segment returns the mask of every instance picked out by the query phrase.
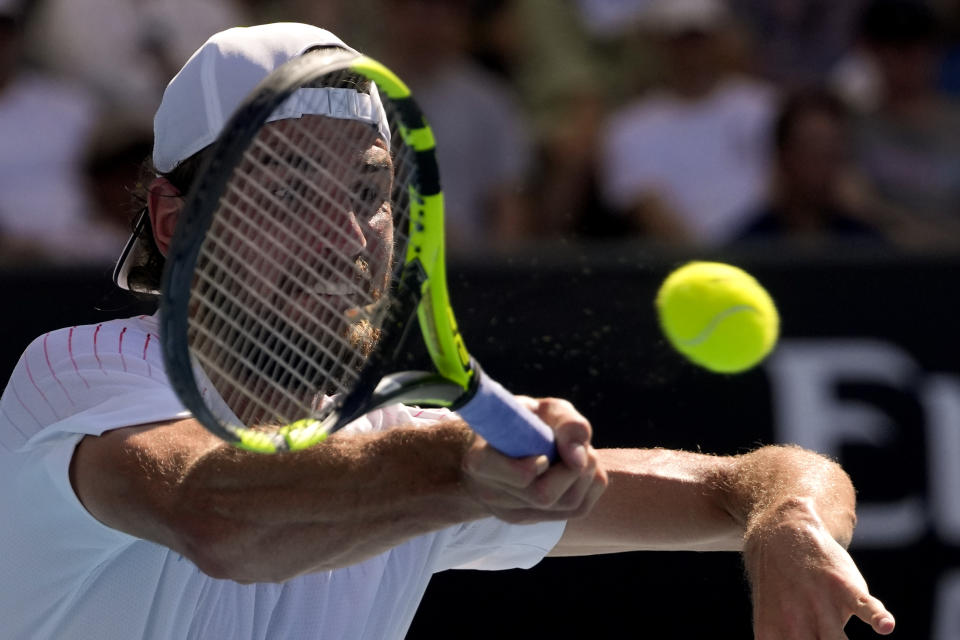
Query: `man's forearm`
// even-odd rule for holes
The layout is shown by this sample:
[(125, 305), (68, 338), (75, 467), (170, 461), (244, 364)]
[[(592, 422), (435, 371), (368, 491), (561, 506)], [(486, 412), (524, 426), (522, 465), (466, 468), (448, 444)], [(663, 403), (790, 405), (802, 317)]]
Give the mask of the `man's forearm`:
[(568, 522), (563, 538), (550, 555), (574, 555), (612, 553), (637, 550), (735, 550), (740, 548), (743, 530), (727, 510), (725, 493), (734, 459), (688, 452), (663, 449), (601, 449), (598, 454), (609, 476), (609, 486), (590, 514), (583, 518)]
[(75, 456), (75, 488), (90, 512), (110, 526), (170, 547), (189, 557), (208, 574), (243, 581), (280, 581), (302, 572), (346, 566), (361, 561), (417, 535), (487, 515), (483, 508), (467, 496), (461, 486), (461, 461), (474, 436), (463, 424), (449, 423), (426, 429), (398, 429), (378, 434), (334, 435), (323, 446), (296, 453), (268, 456), (234, 449), (213, 438), (192, 421), (110, 432), (100, 439), (86, 439)]
[(797, 522), (821, 519), (826, 530), (844, 544), (848, 543), (854, 523), (853, 490), (848, 477), (837, 465), (817, 454), (794, 447), (770, 446), (739, 456), (717, 456), (661, 449), (606, 449), (598, 452), (610, 478), (610, 486), (591, 513), (583, 519), (571, 521), (564, 536), (552, 555), (603, 553), (636, 550), (742, 550), (749, 536), (789, 515)]

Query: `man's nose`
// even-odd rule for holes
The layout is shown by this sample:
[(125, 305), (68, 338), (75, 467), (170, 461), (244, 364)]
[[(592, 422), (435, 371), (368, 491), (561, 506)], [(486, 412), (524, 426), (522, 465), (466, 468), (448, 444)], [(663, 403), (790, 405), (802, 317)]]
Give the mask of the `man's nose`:
[(313, 227), (311, 247), (315, 252), (322, 253), (333, 252), (352, 260), (363, 252), (367, 245), (367, 239), (354, 211), (348, 206), (336, 206), (327, 208), (320, 214), (317, 224)]
[(350, 254), (359, 254), (367, 245), (367, 239), (363, 229), (359, 222), (353, 207), (346, 207), (334, 221), (334, 235), (333, 244), (341, 253)]

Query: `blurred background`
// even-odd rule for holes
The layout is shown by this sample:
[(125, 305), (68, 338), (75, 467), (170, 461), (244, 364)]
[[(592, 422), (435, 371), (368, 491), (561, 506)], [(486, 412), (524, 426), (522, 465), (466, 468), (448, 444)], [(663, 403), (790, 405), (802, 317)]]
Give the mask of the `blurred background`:
[[(960, 640), (960, 344), (953, 326), (960, 234), (960, 0), (99, 0), (0, 0), (0, 292), (5, 303), (0, 379), (4, 381), (27, 343), (43, 331), (151, 310), (151, 302), (127, 297), (111, 287), (110, 274), (139, 205), (131, 196), (152, 143), (152, 117), (167, 81), (210, 34), (231, 26), (283, 20), (321, 25), (391, 67), (411, 85), (436, 133), (447, 206), (452, 297), (471, 349), (490, 372), (517, 392), (569, 396), (593, 422), (601, 446), (667, 446), (735, 454), (762, 443), (791, 442), (821, 451), (843, 462), (860, 490), (860, 524), (852, 549), (874, 591), (898, 617), (897, 638)], [(436, 577), (409, 637), (479, 637), (552, 633), (559, 637), (749, 637), (749, 595), (735, 554), (646, 554), (625, 557), (546, 561), (533, 570), (493, 575), (459, 572)], [(691, 367), (666, 348), (656, 324), (651, 301), (666, 272), (688, 259), (721, 259), (749, 269), (770, 289), (784, 316), (782, 344), (762, 367), (740, 376), (714, 376)], [(850, 623), (849, 638), (867, 638), (864, 625)], [(497, 615), (478, 615), (472, 602)]]

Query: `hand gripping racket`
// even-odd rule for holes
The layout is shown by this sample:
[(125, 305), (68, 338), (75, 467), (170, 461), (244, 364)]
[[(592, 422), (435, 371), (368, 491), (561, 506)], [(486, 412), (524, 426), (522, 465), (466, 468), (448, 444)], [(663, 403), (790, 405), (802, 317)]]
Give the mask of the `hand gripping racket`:
[[(265, 453), (305, 449), (371, 410), (395, 403), (452, 408), (495, 448), (512, 457), (554, 453), (553, 431), (481, 370), (463, 344), (448, 298), (444, 259), (443, 202), (432, 132), (403, 82), (377, 61), (351, 52), (327, 49), (307, 53), (274, 70), (247, 98), (226, 125), (196, 177), (178, 223), (166, 263), (161, 299), (161, 334), (167, 372), (180, 399), (204, 427), (238, 447)], [(406, 336), (416, 315), (436, 372), (398, 371)]]

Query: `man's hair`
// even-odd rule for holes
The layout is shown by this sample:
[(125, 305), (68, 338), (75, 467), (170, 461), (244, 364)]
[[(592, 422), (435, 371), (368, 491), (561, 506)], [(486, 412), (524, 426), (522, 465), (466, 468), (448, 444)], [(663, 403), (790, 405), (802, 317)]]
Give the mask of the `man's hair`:
[[(135, 206), (131, 220), (131, 231), (136, 232), (143, 216), (148, 216), (149, 187), (155, 177), (167, 178), (180, 193), (182, 197), (186, 197), (200, 169), (213, 147), (208, 146), (185, 160), (168, 173), (158, 172), (155, 168), (151, 156), (147, 156), (141, 164), (137, 182), (132, 192)], [(140, 243), (144, 254), (130, 269), (127, 280), (132, 291), (156, 291), (160, 289), (165, 259), (156, 244), (149, 219), (146, 219), (139, 233)]]

